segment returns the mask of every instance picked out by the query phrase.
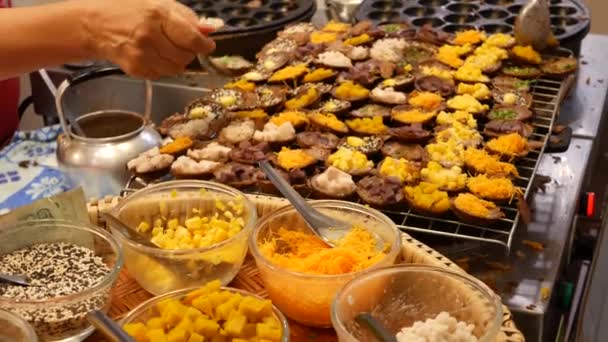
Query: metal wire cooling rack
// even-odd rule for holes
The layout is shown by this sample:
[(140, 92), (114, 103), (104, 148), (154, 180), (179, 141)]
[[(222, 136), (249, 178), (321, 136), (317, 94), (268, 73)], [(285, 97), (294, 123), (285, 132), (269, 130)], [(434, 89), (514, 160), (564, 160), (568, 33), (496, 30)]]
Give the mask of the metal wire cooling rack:
[[(449, 237), (480, 241), (498, 244), (510, 249), (513, 237), (520, 220), (520, 216), (515, 201), (509, 204), (500, 207), (506, 216), (490, 226), (481, 226), (464, 223), (455, 218), (435, 218), (418, 214), (410, 209), (403, 211), (384, 210), (383, 212), (396, 222), (400, 229)], [(542, 148), (532, 151), (524, 158), (519, 160), (515, 163), (520, 175), (514, 180), (514, 184), (525, 190), (523, 196), (527, 198), (532, 189), (533, 183), (540, 161), (550, 137), (554, 122), (559, 111), (560, 103), (567, 88), (565, 81), (542, 78), (532, 84), (533, 104), (532, 108), (535, 114), (531, 123), (534, 128), (534, 132), (528, 140), (542, 142)]]
[[(455, 216), (448, 216), (440, 218), (426, 216), (416, 213), (410, 207), (407, 211), (381, 210), (395, 222), (400, 229), (404, 230), (455, 238), (498, 244), (509, 250), (517, 227), (520, 220), (520, 215), (516, 204), (513, 200), (510, 204), (500, 206), (506, 216), (490, 226), (473, 225), (459, 221)], [(533, 97), (532, 108), (535, 114), (531, 123), (534, 128), (534, 133), (527, 139), (542, 142), (542, 148), (531, 151), (525, 158), (518, 159), (515, 165), (519, 172), (519, 176), (514, 179), (514, 184), (525, 190), (524, 197), (528, 197), (532, 189), (534, 179), (542, 156), (549, 141), (555, 120), (558, 114), (560, 105), (568, 90), (568, 79), (563, 80), (540, 78), (531, 84), (531, 90)], [(136, 177), (132, 177), (121, 194), (127, 193), (147, 185), (144, 181)], [(565, 49), (559, 49), (556, 55), (563, 56), (571, 56), (572, 52)], [(161, 182), (168, 180), (172, 177), (168, 176), (157, 180)]]

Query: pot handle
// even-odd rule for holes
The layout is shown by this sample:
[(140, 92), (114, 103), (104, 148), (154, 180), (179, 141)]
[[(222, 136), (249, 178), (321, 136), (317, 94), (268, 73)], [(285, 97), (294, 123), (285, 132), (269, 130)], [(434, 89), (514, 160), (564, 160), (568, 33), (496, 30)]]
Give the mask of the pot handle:
[[(67, 139), (71, 136), (66, 118), (66, 113), (64, 110), (63, 97), (66, 90), (71, 87), (85, 82), (87, 81), (112, 75), (125, 75), (124, 71), (117, 66), (108, 64), (100, 66), (95, 66), (70, 75), (67, 79), (62, 82), (57, 91), (55, 102), (60, 123)], [(144, 113), (144, 117), (147, 122), (150, 122), (151, 114), (152, 90), (152, 83), (148, 80), (144, 80), (145, 92)], [(74, 127), (79, 134), (84, 135), (77, 123)], [(75, 118), (69, 118), (72, 124), (76, 123)]]

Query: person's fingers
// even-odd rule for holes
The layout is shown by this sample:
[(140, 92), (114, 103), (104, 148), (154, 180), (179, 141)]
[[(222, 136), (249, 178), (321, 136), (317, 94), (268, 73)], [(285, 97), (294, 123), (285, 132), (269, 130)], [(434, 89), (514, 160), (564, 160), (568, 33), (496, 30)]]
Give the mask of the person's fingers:
[(181, 68), (184, 67), (194, 59), (194, 54), (190, 51), (181, 48), (173, 44), (165, 34), (161, 29), (163, 28), (159, 27), (155, 30), (154, 34), (156, 38), (153, 43), (154, 48), (159, 56), (170, 61), (171, 61)]
[(175, 12), (179, 14), (192, 25), (196, 26), (199, 20), (199, 19), (196, 13), (190, 8), (182, 4), (175, 2), (174, 1), (174, 6), (173, 10), (174, 14)]
[(203, 24), (198, 24), (198, 26), (199, 32), (207, 36), (208, 35), (216, 31), (215, 27)]
[(178, 74), (184, 71), (187, 63), (177, 63), (173, 61), (162, 56), (160, 52), (154, 47), (151, 46), (145, 50), (144, 54), (146, 58), (144, 65), (151, 70), (152, 75), (165, 76), (169, 76)]
[(193, 24), (191, 16), (183, 14), (183, 11), (170, 12), (170, 13), (163, 23), (162, 28), (165, 34), (174, 45), (183, 49), (196, 53), (208, 54), (215, 49), (215, 43), (200, 32), (198, 28), (198, 22)]
[(129, 75), (137, 78), (154, 79), (164, 76), (174, 75), (182, 72), (187, 64), (179, 64), (161, 56), (157, 50), (151, 45), (146, 48), (133, 47), (127, 50), (122, 56), (118, 63), (125, 72)]
[(176, 11), (183, 15), (191, 24), (197, 27), (199, 32), (206, 36), (211, 33), (215, 32), (216, 28), (212, 26), (200, 23), (200, 18), (189, 8), (181, 4), (177, 4)]

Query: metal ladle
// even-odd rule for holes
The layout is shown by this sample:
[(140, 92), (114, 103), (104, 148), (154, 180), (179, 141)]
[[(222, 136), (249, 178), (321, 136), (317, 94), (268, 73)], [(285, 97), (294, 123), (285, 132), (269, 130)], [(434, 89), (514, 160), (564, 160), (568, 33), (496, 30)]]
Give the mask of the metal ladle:
[(553, 33), (551, 26), (549, 6), (546, 0), (530, 0), (522, 9), (518, 15), (515, 22), (514, 29), (515, 38), (519, 45), (532, 45), (537, 50), (541, 51), (549, 47), (557, 46), (558, 42)]

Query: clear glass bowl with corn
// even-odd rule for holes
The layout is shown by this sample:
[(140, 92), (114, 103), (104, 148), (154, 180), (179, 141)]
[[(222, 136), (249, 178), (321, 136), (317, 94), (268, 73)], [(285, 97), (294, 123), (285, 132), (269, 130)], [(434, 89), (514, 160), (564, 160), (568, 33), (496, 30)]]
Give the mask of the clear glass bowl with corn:
[(184, 288), (200, 286), (216, 279), (220, 280), (222, 285), (226, 285), (235, 277), (245, 258), (248, 250), (247, 240), (256, 222), (257, 216), (254, 205), (238, 190), (218, 183), (203, 181), (183, 181), (167, 182), (142, 189), (132, 194), (122, 201), (111, 212), (130, 227), (149, 237), (151, 242), (159, 248), (145, 246), (130, 239), (110, 225), (110, 228), (123, 247), (126, 267), (130, 275), (147, 291), (157, 295)]

